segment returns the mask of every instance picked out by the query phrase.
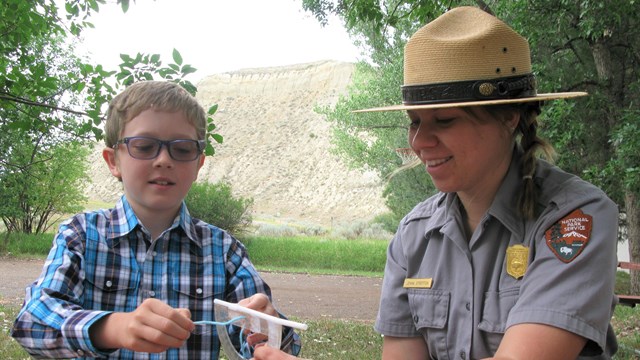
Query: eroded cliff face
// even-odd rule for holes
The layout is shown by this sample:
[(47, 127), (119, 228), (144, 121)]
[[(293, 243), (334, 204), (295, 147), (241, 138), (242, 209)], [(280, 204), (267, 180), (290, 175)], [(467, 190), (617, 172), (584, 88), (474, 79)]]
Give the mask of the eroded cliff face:
[[(197, 181), (217, 182), (223, 180), (230, 182), (236, 195), (254, 198), (253, 214), (257, 218), (266, 217), (327, 226), (359, 220), (368, 220), (386, 210), (382, 196), (382, 183), (375, 174), (348, 170), (337, 157), (329, 153), (331, 132), (330, 125), (322, 116), (314, 112), (314, 106), (334, 105), (339, 96), (344, 94), (354, 72), (354, 65), (350, 63), (325, 61), (281, 67), (249, 69), (209, 76), (197, 84), (199, 101), (207, 108), (213, 104), (219, 104), (219, 110), (214, 116), (217, 132), (224, 137), (224, 143), (215, 146), (217, 154), (207, 158)], [(87, 192), (91, 198), (109, 202), (115, 201), (121, 192), (119, 183), (112, 179), (105, 165), (94, 166), (94, 179), (104, 180), (99, 186), (90, 185)], [(94, 155), (94, 163), (102, 161)]]

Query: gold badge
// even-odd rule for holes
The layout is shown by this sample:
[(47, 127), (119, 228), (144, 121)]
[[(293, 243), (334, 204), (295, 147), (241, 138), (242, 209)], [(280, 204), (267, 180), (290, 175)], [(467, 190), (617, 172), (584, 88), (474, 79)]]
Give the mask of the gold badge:
[(522, 245), (514, 245), (507, 248), (506, 253), (506, 259), (507, 273), (516, 279), (520, 278), (524, 275), (526, 271), (528, 266), (529, 248)]
[(427, 289), (432, 287), (432, 283), (433, 279), (431, 278), (423, 278), (419, 279), (413, 278), (406, 278), (404, 281), (403, 287), (406, 288), (425, 288)]

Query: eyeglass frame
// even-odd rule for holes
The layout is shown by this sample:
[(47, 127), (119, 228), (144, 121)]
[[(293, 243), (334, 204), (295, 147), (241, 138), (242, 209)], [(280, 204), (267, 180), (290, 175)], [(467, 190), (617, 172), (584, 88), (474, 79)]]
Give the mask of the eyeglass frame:
[[(125, 137), (121, 139), (116, 141), (112, 148), (117, 150), (117, 147), (121, 144), (126, 145), (127, 151), (130, 156), (135, 159), (140, 160), (151, 160), (157, 158), (162, 150), (163, 146), (166, 147), (168, 153), (173, 160), (181, 162), (187, 162), (196, 160), (203, 152), (206, 145), (206, 140), (181, 139), (167, 140), (161, 140), (156, 138), (144, 136), (134, 136), (130, 137)], [(151, 157), (147, 158), (142, 158), (134, 156), (131, 152), (129, 146), (129, 142), (133, 139), (141, 139), (152, 140), (156, 142), (159, 146), (155, 155)], [(191, 142), (196, 144), (198, 151), (193, 159), (187, 160), (176, 159), (173, 154), (171, 150), (171, 145), (179, 142)]]

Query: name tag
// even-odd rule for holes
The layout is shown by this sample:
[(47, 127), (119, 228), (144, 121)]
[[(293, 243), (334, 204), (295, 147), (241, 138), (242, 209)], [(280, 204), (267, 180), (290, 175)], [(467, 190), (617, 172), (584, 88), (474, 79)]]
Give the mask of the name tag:
[(427, 289), (432, 287), (433, 278), (414, 279), (408, 278), (404, 281), (403, 287), (406, 288), (425, 288)]

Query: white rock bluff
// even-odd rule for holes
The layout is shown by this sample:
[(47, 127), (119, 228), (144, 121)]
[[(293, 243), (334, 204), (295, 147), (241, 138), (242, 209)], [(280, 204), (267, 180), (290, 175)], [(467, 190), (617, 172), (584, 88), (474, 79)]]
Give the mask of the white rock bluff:
[[(348, 170), (340, 160), (329, 152), (331, 132), (330, 124), (322, 116), (313, 111), (315, 106), (334, 105), (339, 96), (345, 93), (354, 71), (354, 65), (350, 63), (324, 61), (313, 63), (280, 67), (248, 69), (209, 76), (197, 84), (199, 101), (207, 108), (213, 104), (219, 104), (219, 111), (213, 116), (218, 131), (224, 138), (224, 143), (216, 146), (216, 154), (206, 160), (197, 181), (229, 181), (236, 195), (254, 198), (253, 213), (255, 218), (269, 217), (324, 226), (347, 223), (357, 220), (368, 220), (387, 210), (382, 197), (383, 182), (374, 174)], [(114, 203), (121, 191), (120, 184), (112, 178), (97, 151), (92, 158), (92, 177), (95, 182), (87, 187), (87, 194), (92, 199)]]

